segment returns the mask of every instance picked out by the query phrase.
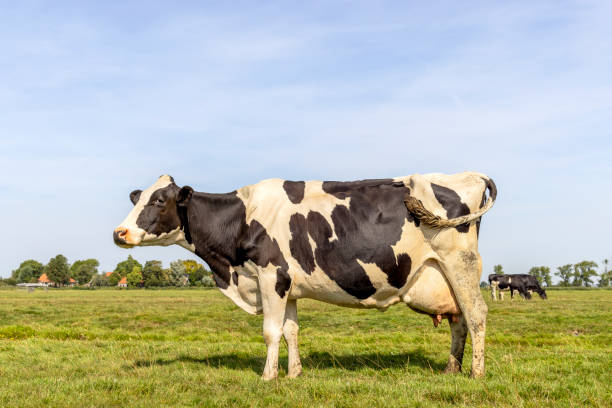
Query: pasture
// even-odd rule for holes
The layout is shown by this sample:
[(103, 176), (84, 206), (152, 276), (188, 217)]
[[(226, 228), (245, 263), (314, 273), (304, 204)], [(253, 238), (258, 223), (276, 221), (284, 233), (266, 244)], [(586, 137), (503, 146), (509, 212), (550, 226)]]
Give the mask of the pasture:
[[(612, 290), (549, 290), (549, 300), (511, 301), (492, 303), (488, 294), (484, 295), (489, 305), (486, 358), (486, 380), (469, 380), (466, 374), (443, 375), (450, 347), (450, 333), (446, 320), (436, 329), (429, 318), (398, 304), (385, 312), (342, 308), (308, 300), (299, 301), (300, 345), (304, 374), (295, 380), (285, 378), (287, 359), (284, 344), (281, 348), (281, 369), (278, 381), (264, 382), (260, 380), (266, 353), (261, 333), (262, 317), (247, 315), (216, 290), (56, 290), (28, 292), (22, 290), (0, 289), (0, 407), (62, 406), (78, 407), (231, 406), (344, 407), (401, 406), (612, 407)], [(468, 338), (465, 361), (469, 367), (471, 349)]]

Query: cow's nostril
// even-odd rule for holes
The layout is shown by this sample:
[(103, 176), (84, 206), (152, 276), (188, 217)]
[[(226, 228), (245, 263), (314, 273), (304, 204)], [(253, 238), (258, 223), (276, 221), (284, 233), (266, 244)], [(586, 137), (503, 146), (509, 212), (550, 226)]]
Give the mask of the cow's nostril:
[(118, 228), (114, 230), (113, 234), (113, 238), (116, 244), (126, 244), (126, 238), (128, 230), (124, 228)]

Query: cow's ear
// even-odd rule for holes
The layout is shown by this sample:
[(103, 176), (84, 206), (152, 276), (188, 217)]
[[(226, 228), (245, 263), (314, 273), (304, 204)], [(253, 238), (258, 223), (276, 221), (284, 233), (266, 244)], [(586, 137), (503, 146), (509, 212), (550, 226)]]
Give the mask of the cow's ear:
[(193, 189), (189, 186), (183, 186), (179, 191), (177, 195), (177, 202), (178, 206), (187, 206), (191, 197), (193, 193)]
[(135, 190), (130, 193), (130, 198), (131, 202), (135, 205), (138, 201), (142, 192), (142, 190)]

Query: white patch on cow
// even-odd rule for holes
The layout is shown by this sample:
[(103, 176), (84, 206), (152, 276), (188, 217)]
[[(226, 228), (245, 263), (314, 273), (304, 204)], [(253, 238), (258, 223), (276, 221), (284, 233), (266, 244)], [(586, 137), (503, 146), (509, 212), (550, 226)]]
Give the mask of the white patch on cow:
[(375, 263), (365, 263), (360, 260), (357, 260), (358, 264), (364, 269), (376, 291), (373, 295), (360, 301), (361, 305), (368, 308), (373, 307), (381, 309), (385, 309), (394, 304), (400, 302), (399, 290), (388, 283), (388, 277)]
[[(304, 197), (300, 203), (295, 204), (290, 201), (283, 187), (284, 179), (266, 179), (254, 185), (247, 186), (237, 190), (237, 195), (243, 202), (246, 208), (246, 221), (248, 225), (255, 219), (263, 226), (271, 237), (276, 237), (283, 253), (289, 253), (289, 246), (290, 234), (286, 235), (288, 231), (280, 231), (279, 228), (288, 228), (290, 217), (297, 212), (308, 218), (309, 211), (316, 211), (324, 217), (332, 229), (332, 235), (329, 240), (332, 241), (338, 239), (334, 228), (334, 224), (331, 218), (331, 213), (336, 205), (343, 205), (347, 207), (350, 205), (350, 198), (340, 199), (324, 191), (322, 187), (323, 181), (305, 181)], [(278, 238), (288, 236), (287, 240)], [(280, 244), (285, 244), (286, 249)]]
[(158, 235), (151, 234), (146, 232), (145, 233), (139, 246), (168, 246), (173, 244), (177, 244), (181, 246), (194, 253), (195, 253), (195, 245), (189, 243), (186, 239), (184, 231), (179, 227), (169, 232)]
[[(406, 219), (402, 228), (402, 232), (399, 240), (393, 245), (391, 247), (397, 259), (398, 255), (405, 253), (409, 255), (413, 263), (411, 270), (415, 270), (415, 267), (413, 258), (413, 254), (417, 255), (417, 259), (422, 255), (423, 249), (423, 245), (425, 241), (422, 231), (413, 223)], [(419, 238), (415, 239), (415, 234)]]
[(230, 285), (225, 289), (219, 288), (222, 293), (233, 301), (235, 304), (248, 313), (254, 315), (262, 313), (263, 309), (256, 265), (249, 260), (244, 266), (238, 266), (230, 269), (230, 277), (234, 271), (238, 274), (238, 287), (234, 283), (233, 278), (230, 278)]
[(290, 271), (294, 271), (292, 277), (293, 281), (291, 291), (289, 295), (289, 299), (309, 298), (333, 304), (351, 307), (364, 307), (360, 304), (360, 300), (347, 293), (321, 269), (315, 261), (315, 270), (309, 275), (301, 271), (298, 263), (290, 256)]

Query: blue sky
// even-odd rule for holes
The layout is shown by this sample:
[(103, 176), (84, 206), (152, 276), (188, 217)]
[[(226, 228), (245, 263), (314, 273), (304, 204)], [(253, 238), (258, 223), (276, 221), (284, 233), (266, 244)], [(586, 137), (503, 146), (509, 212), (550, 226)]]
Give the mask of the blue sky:
[(179, 185), (188, 184), (201, 191), (223, 192), (267, 178), (347, 180), (435, 172), (481, 171), (493, 177), (500, 189), (497, 204), (483, 219), (480, 244), (485, 276), (500, 262), (508, 273), (525, 273), (534, 265), (556, 266), (588, 259), (612, 258), (612, 188), (612, 31), (610, 2), (428, 2), (225, 2), (23, 2), (5, 3), (0, 10), (0, 185), (0, 255), (0, 275), (5, 277), (26, 258), (46, 261), (60, 252), (73, 260), (94, 257), (101, 261), (101, 270), (110, 270), (130, 253), (139, 260), (191, 258), (183, 248), (136, 248), (129, 252), (112, 244), (111, 232), (130, 210), (129, 191), (150, 186), (160, 174), (172, 174)]

